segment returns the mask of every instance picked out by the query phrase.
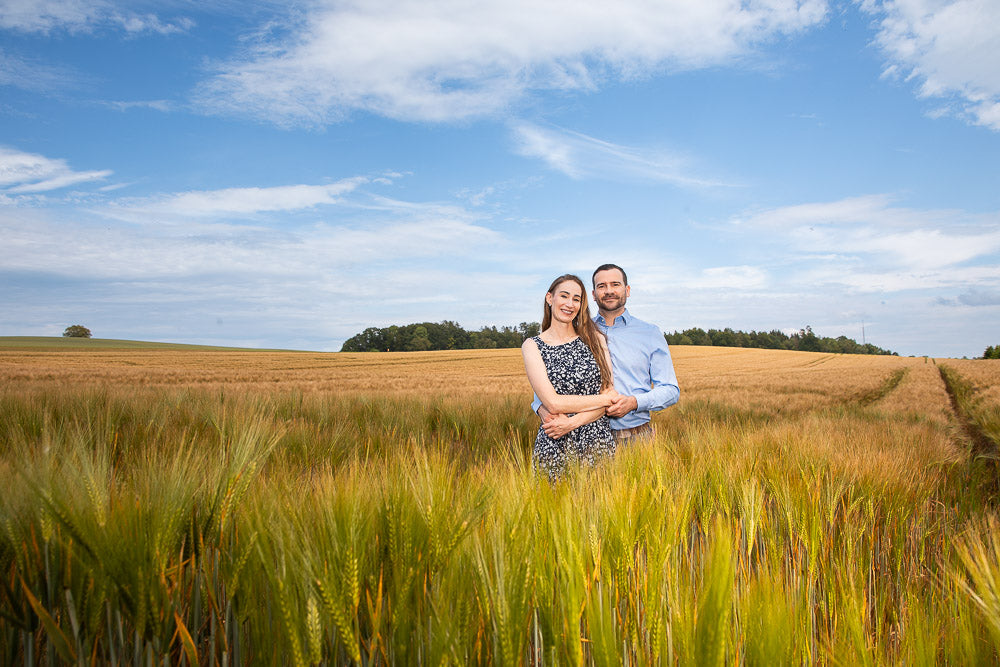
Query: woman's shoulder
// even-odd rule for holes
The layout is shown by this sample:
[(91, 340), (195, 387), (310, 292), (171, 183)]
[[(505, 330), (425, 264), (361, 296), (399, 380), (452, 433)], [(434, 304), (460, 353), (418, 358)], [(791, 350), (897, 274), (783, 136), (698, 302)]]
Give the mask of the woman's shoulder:
[(530, 337), (524, 340), (521, 347), (523, 351), (524, 350), (539, 349), (539, 342), (542, 342), (539, 336), (533, 336), (535, 337)]

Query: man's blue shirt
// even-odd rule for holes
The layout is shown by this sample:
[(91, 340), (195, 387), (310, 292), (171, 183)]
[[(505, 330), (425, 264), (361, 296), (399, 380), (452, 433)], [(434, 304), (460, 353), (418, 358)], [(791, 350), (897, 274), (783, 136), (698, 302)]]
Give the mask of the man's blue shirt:
[(674, 404), (679, 400), (679, 389), (668, 345), (659, 327), (633, 317), (626, 308), (614, 321), (613, 326), (608, 326), (601, 314), (595, 317), (594, 322), (606, 336), (612, 361), (615, 390), (622, 394), (636, 396), (638, 408), (620, 418), (609, 420), (613, 429), (634, 428), (650, 421), (650, 411), (661, 410)]
[[(621, 394), (636, 396), (638, 408), (620, 418), (610, 418), (611, 428), (617, 430), (637, 427), (650, 421), (650, 411), (661, 410), (674, 404), (679, 400), (679, 389), (668, 346), (660, 329), (654, 325), (635, 318), (626, 310), (615, 319), (614, 325), (609, 327), (601, 315), (595, 317), (594, 322), (606, 336), (612, 363), (615, 389)], [(542, 402), (536, 397), (531, 407), (536, 413)]]

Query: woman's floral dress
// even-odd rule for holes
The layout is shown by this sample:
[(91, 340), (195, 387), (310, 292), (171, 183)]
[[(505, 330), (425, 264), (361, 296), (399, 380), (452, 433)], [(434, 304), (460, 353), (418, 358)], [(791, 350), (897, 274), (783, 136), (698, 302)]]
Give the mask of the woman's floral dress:
[[(561, 476), (570, 462), (577, 462), (592, 465), (601, 458), (612, 455), (615, 450), (615, 439), (606, 416), (602, 416), (595, 421), (577, 428), (558, 439), (550, 438), (540, 426), (536, 438), (533, 454), (536, 464), (547, 473), (550, 479), (555, 480)], [(601, 389), (601, 380), (599, 367), (586, 343), (580, 337), (560, 345), (548, 345), (537, 335), (534, 340), (541, 354), (549, 380), (558, 394), (573, 395), (597, 395)]]

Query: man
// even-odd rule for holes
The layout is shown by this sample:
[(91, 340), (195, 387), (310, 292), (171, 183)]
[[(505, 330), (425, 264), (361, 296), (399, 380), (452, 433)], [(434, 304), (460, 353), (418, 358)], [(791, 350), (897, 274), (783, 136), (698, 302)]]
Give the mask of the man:
[[(625, 271), (615, 264), (605, 264), (598, 267), (592, 275), (593, 297), (600, 311), (593, 321), (607, 338), (612, 361), (615, 389), (622, 395), (606, 410), (618, 444), (625, 444), (634, 438), (651, 437), (650, 412), (665, 409), (679, 400), (679, 389), (668, 346), (660, 329), (631, 315), (625, 307), (630, 291)], [(537, 400), (532, 406), (544, 421), (552, 417)]]

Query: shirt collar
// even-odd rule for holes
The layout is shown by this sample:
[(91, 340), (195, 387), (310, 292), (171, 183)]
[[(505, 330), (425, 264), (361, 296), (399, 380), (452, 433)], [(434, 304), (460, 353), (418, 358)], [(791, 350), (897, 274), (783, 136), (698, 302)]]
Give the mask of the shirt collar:
[[(627, 307), (615, 320), (615, 325), (616, 327), (620, 321), (621, 326), (627, 326), (631, 317)], [(603, 316), (599, 312), (595, 319), (595, 323), (605, 326), (609, 326)]]

